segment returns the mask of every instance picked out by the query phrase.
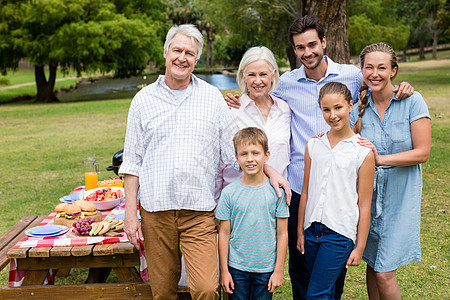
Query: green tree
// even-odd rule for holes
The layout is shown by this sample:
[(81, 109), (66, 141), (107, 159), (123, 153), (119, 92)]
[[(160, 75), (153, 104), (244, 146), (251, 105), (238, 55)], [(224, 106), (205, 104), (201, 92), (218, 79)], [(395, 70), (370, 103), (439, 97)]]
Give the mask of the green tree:
[[(54, 86), (58, 67), (64, 71), (71, 67), (79, 72), (88, 70), (106, 72), (112, 71), (116, 77), (125, 77), (138, 74), (146, 67), (147, 61), (151, 60), (162, 64), (161, 40), (158, 36), (159, 20), (155, 19), (156, 12), (151, 8), (164, 9), (161, 0), (123, 1), (116, 1), (121, 5), (117, 8), (112, 0), (20, 0), (18, 1), (3, 1), (0, 13), (0, 69), (4, 74), (7, 70), (16, 69), (20, 59), (27, 59), (34, 65), (37, 90), (37, 102), (53, 102), (58, 100), (54, 92)], [(150, 13), (137, 9), (141, 5), (147, 8)], [(47, 79), (44, 69), (48, 67), (49, 75)]]
[(448, 43), (448, 34), (445, 33), (448, 28), (445, 23), (445, 17), (448, 23), (448, 6), (447, 1), (437, 0), (422, 0), (412, 1), (402, 0), (398, 5), (398, 11), (405, 16), (406, 20), (410, 23), (411, 31), (410, 39), (408, 45), (410, 47), (419, 47), (419, 59), (425, 59), (425, 46), (432, 45), (433, 47), (433, 58), (436, 58), (436, 50), (438, 41), (441, 37), (441, 33), (444, 33), (443, 40)]
[(390, 45), (396, 50), (401, 50), (405, 48), (408, 42), (410, 34), (410, 28), (402, 18), (400, 18), (395, 6), (398, 1), (386, 0), (349, 0), (347, 3), (347, 11), (349, 23), (349, 43), (351, 55), (359, 55), (360, 51), (367, 45), (378, 42), (384, 42)]
[[(348, 62), (348, 50), (347, 23), (345, 11), (345, 0), (337, 0), (315, 1), (309, 0), (209, 0), (211, 9), (206, 13), (213, 15), (217, 23), (225, 24), (224, 27), (219, 28), (221, 48), (227, 50), (226, 53), (221, 53), (217, 56), (224, 57), (229, 56), (233, 60), (239, 61), (243, 53), (249, 46), (262, 45), (269, 47), (278, 57), (288, 57), (292, 69), (299, 66), (292, 48), (288, 41), (288, 29), (294, 20), (306, 14), (316, 15), (320, 18), (326, 29), (327, 42), (327, 54), (338, 62)], [(223, 42), (230, 43), (228, 47), (223, 47)]]

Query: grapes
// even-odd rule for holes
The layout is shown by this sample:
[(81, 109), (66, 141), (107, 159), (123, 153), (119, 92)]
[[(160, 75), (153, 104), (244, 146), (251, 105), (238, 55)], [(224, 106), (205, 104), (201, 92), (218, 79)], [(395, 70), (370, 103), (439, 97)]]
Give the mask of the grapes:
[(92, 227), (91, 226), (92, 223), (96, 221), (94, 219), (90, 217), (86, 217), (86, 218), (81, 219), (74, 223), (73, 222), (74, 231), (79, 234), (82, 235), (88, 235)]

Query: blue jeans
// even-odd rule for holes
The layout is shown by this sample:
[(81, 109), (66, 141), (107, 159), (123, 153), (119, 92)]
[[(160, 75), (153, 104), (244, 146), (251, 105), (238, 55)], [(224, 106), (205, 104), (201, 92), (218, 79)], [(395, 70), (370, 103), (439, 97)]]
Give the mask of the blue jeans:
[(352, 240), (337, 233), (320, 223), (314, 222), (309, 228), (305, 230), (305, 254), (308, 267), (310, 274), (310, 279), (307, 292), (307, 299), (334, 299), (335, 287), (335, 283), (339, 276), (350, 254), (354, 248), (354, 244)]
[(268, 290), (268, 285), (270, 277), (273, 272), (264, 273), (260, 273), (243, 271), (228, 266), (229, 271), (232, 277), (234, 283), (234, 287), (233, 294), (229, 294), (228, 296), (230, 300), (246, 300), (250, 299), (259, 300), (268, 300), (272, 299), (272, 294)]
[[(300, 195), (291, 189), (292, 193), (291, 204), (289, 208), (290, 212), (290, 216), (288, 220), (289, 254), (289, 273), (291, 280), (293, 300), (307, 300), (306, 295), (309, 282), (309, 273), (305, 256), (296, 249), (297, 243), (298, 208), (299, 208)], [(337, 300), (341, 299), (347, 269), (344, 266), (335, 284), (335, 299)]]

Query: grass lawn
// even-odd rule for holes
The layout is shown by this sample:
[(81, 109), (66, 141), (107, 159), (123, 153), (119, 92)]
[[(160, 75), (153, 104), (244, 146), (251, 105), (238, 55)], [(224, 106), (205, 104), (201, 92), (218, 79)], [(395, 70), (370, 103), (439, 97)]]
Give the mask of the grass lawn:
[[(115, 174), (104, 169), (111, 164), (112, 155), (123, 147), (127, 113), (131, 99), (43, 104), (8, 104), (0, 105), (0, 142), (1, 148), (0, 163), (2, 167), (0, 193), (0, 235), (4, 232), (24, 215), (38, 214), (48, 214), (59, 202), (60, 197), (69, 193), (75, 186), (82, 185), (84, 180), (82, 158), (92, 156), (99, 160), (101, 168), (100, 179), (105, 179)], [(449, 150), (450, 108), (450, 89), (448, 85), (450, 81), (450, 60), (415, 62), (401, 64), (397, 81), (406, 80), (425, 96), (432, 116), (432, 149), (429, 161), (423, 164), (424, 182), (422, 208), (422, 262), (415, 262), (398, 270), (398, 278), (404, 299), (450, 299), (448, 266), (449, 252), (448, 208), (450, 173), (448, 154)], [(349, 268), (343, 299), (366, 299), (365, 280), (365, 265)], [(83, 283), (87, 269), (73, 271), (67, 279), (58, 279), (57, 283)], [(289, 279), (286, 268), (286, 283), (275, 292), (275, 299), (292, 299)], [(0, 283), (2, 287), (7, 286), (8, 267), (0, 273)], [(117, 278), (111, 276), (109, 281), (117, 282)]]

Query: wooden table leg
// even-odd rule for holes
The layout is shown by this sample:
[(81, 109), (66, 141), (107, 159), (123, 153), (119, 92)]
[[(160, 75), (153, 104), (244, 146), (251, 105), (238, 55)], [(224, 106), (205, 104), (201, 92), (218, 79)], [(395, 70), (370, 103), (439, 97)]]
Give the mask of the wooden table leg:
[(87, 279), (85, 282), (86, 284), (91, 283), (105, 283), (111, 271), (111, 268), (90, 268), (89, 270), (89, 274)]
[(117, 276), (120, 281), (125, 283), (128, 282), (142, 282), (142, 280), (138, 272), (135, 267), (119, 267), (117, 268), (113, 268), (113, 270)]
[(27, 270), (25, 277), (22, 283), (22, 286), (37, 285), (42, 285), (48, 273), (48, 270)]
[(58, 269), (57, 273), (56, 274), (57, 277), (67, 277), (69, 274), (71, 269), (69, 268), (67, 269)]

